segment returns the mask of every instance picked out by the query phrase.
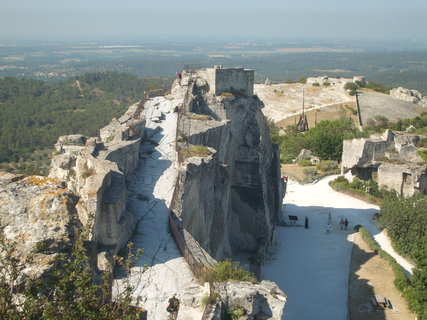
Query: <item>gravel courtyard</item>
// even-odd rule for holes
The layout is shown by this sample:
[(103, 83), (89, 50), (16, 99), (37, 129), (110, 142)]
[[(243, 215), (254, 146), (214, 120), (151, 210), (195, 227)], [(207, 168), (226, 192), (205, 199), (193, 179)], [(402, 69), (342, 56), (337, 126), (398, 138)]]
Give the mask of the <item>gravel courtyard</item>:
[[(284, 215), (286, 222), (290, 223), (288, 215), (297, 215), (299, 225), (279, 228), (277, 237), (278, 245), (276, 254), (265, 265), (262, 269), (262, 278), (275, 281), (284, 292), (288, 295), (288, 299), (284, 314), (284, 319), (289, 320), (323, 319), (328, 320), (338, 320), (347, 319), (348, 311), (348, 289), (351, 254), (355, 235), (354, 226), (358, 224), (362, 225), (372, 234), (384, 249), (394, 256), (398, 257), (392, 250), (388, 240), (378, 229), (372, 220), (372, 216), (378, 211), (378, 207), (336, 192), (329, 187), (328, 182), (335, 177), (329, 177), (317, 183), (306, 185), (301, 185), (293, 181), (289, 182), (284, 205)], [(346, 218), (350, 221), (348, 231), (340, 230), (339, 223), (340, 218)], [(331, 213), (331, 232), (327, 233), (325, 227), (328, 222), (329, 213)], [(409, 272), (412, 266), (400, 257), (400, 261)], [(305, 229), (303, 225), (306, 215), (309, 220), (309, 228)]]

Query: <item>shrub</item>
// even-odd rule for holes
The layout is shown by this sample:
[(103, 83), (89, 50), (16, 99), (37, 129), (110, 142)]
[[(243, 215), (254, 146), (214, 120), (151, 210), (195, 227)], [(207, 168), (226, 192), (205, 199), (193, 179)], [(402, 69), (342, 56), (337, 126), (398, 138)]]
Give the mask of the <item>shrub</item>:
[(200, 301), (201, 306), (203, 307), (210, 303), (213, 304), (220, 300), (221, 298), (219, 294), (219, 293), (213, 291), (211, 297), (207, 294), (202, 297)]
[(303, 159), (298, 161), (298, 165), (304, 167), (309, 166), (313, 165), (312, 164), (311, 160), (307, 159)]
[(338, 162), (331, 160), (326, 160), (322, 161), (316, 166), (317, 170), (324, 172), (325, 172), (337, 169), (339, 167)]
[(224, 318), (234, 320), (239, 319), (247, 314), (247, 310), (242, 306), (234, 306), (226, 313), (226, 317)]
[(417, 150), (418, 155), (425, 161), (427, 162), (427, 150)]
[(349, 183), (348, 180), (343, 176), (341, 175), (337, 177), (333, 182), (340, 183), (347, 183), (347, 184)]
[(330, 86), (331, 85), (330, 82), (326, 82), (328, 81), (324, 82), (323, 81), (323, 86)]
[(378, 185), (374, 180), (363, 181), (355, 177), (352, 182), (347, 181), (344, 176), (340, 176), (333, 181), (330, 181), (329, 184), (333, 189), (337, 191), (341, 191), (362, 199), (366, 201), (378, 204), (384, 197), (389, 192), (383, 189), (379, 189)]
[(316, 82), (311, 85), (313, 86), (317, 86), (318, 87), (321, 85), (317, 82)]
[[(16, 244), (5, 239), (2, 230), (0, 230), (0, 251), (2, 258), (0, 262), (0, 319), (84, 319), (89, 320), (130, 319), (140, 319), (141, 310), (131, 306), (133, 288), (126, 281), (124, 291), (115, 297), (114, 302), (110, 301), (112, 273), (106, 271), (100, 275), (96, 275), (90, 264), (85, 245), (85, 241), (88, 237), (90, 232), (86, 229), (82, 229), (70, 252), (59, 253), (56, 258), (56, 267), (42, 279), (21, 278), (22, 285), (17, 287), (16, 282), (20, 277), (20, 269), (22, 265), (15, 256)], [(130, 254), (128, 259), (121, 260), (127, 272), (132, 267), (134, 259), (140, 257), (139, 249), (136, 255)], [(35, 248), (37, 251), (42, 250), (45, 245), (36, 244)], [(20, 294), (20, 298), (16, 300), (16, 294)]]
[(307, 176), (308, 177), (316, 176), (317, 172), (316, 168), (312, 168), (311, 167), (307, 168), (304, 168), (303, 170), (303, 174)]
[(365, 82), (357, 80), (356, 82), (355, 80), (355, 84), (360, 88), (364, 88), (365, 86)]
[(365, 86), (365, 87), (375, 91), (387, 94), (391, 93), (390, 92), (390, 88), (388, 88), (381, 84), (372, 82), (368, 82)]
[(208, 296), (207, 294), (203, 296), (200, 301), (201, 306), (204, 307), (208, 304), (209, 300), (209, 294)]
[(420, 148), (427, 148), (427, 138), (425, 137), (424, 137), (420, 139), (416, 144), (417, 147)]
[(250, 272), (244, 269), (240, 266), (238, 262), (233, 261), (228, 259), (222, 261), (215, 264), (209, 271), (213, 281), (216, 282), (239, 281), (248, 281), (253, 283), (257, 282), (256, 277)]
[(345, 91), (346, 90), (355, 91), (360, 88), (359, 87), (356, 83), (351, 82), (347, 82), (344, 86)]

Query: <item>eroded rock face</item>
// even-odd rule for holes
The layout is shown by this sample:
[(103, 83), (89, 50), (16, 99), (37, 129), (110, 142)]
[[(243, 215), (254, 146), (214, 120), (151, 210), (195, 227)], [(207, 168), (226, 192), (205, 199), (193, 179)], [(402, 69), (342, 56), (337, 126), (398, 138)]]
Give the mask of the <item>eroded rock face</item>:
[(93, 215), (93, 239), (100, 245), (105, 246), (114, 253), (125, 245), (132, 233), (135, 223), (133, 215), (126, 210), (126, 175), (133, 171), (138, 164), (140, 144), (146, 122), (141, 116), (141, 104), (137, 103), (129, 107), (126, 113), (118, 119), (113, 119), (110, 124), (100, 130), (100, 138), (87, 138), (80, 135), (63, 136), (59, 138), (55, 148), (61, 153), (54, 157), (51, 164), (50, 177), (65, 180), (69, 188), (77, 193), (81, 197), (77, 207), (79, 219), (83, 224), (87, 224)]
[(281, 205), (283, 197), (283, 187), (280, 177), (279, 156), (278, 149), (271, 144), (267, 123), (261, 111), (263, 104), (257, 97), (227, 95), (217, 96), (209, 94), (203, 86), (199, 87), (204, 82), (198, 78), (188, 87), (192, 97), (188, 101), (186, 116), (181, 117), (180, 130), (191, 145), (203, 145), (215, 149), (216, 152), (200, 161), (193, 158), (188, 159), (186, 169), (183, 173), (185, 186), (182, 195), (182, 206), (181, 215), (184, 227), (216, 260), (232, 256), (234, 252), (258, 253), (261, 258), (272, 244), (275, 225), (281, 218)]
[(5, 238), (16, 242), (16, 257), (20, 260), (22, 273), (33, 278), (38, 278), (53, 267), (57, 254), (70, 246), (75, 236), (74, 229), (80, 224), (77, 218), (76, 205), (78, 198), (66, 188), (64, 183), (59, 180), (45, 177), (33, 176), (28, 177), (6, 174), (0, 176), (0, 224), (3, 228)]
[(350, 169), (353, 175), (363, 180), (373, 179), (377, 181), (380, 186), (396, 191), (401, 195), (410, 196), (417, 192), (427, 194), (427, 179), (426, 166), (423, 159), (418, 155), (416, 144), (421, 138), (415, 135), (397, 133), (387, 130), (382, 136), (374, 135), (367, 139), (359, 139), (345, 140), (343, 144), (342, 166), (343, 170)]
[(425, 97), (418, 91), (399, 87), (397, 88), (393, 88), (390, 92), (390, 96), (401, 100), (410, 102), (415, 104), (419, 104), (423, 106), (427, 107), (427, 97)]

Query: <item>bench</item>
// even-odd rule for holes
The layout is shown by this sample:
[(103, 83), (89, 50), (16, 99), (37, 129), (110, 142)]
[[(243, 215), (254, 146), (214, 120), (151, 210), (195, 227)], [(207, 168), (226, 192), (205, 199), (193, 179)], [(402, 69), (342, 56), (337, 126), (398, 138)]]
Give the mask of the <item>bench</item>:
[(288, 215), (289, 219), (291, 222), (291, 224), (296, 224), (298, 220), (298, 217), (293, 215)]
[(389, 302), (385, 296), (378, 294), (371, 298), (371, 302), (373, 306), (378, 307), (385, 308), (389, 306)]

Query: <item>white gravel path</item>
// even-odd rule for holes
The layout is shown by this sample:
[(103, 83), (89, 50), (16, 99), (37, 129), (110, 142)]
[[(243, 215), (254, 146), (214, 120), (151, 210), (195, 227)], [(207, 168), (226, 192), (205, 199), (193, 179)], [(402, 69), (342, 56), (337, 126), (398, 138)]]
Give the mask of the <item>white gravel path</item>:
[[(285, 199), (284, 208), (285, 221), (289, 222), (288, 215), (297, 215), (301, 226), (283, 227), (278, 230), (278, 246), (276, 254), (271, 261), (268, 261), (262, 269), (262, 278), (275, 281), (288, 296), (283, 319), (290, 320), (306, 320), (311, 319), (340, 320), (347, 319), (347, 299), (349, 266), (355, 225), (359, 224), (365, 227), (374, 236), (382, 248), (394, 256), (398, 256), (391, 247), (389, 241), (384, 234), (379, 232), (371, 217), (380, 209), (376, 206), (334, 191), (329, 187), (328, 182), (337, 176), (326, 178), (315, 184), (303, 185), (290, 181)], [(340, 231), (339, 222), (340, 218), (347, 218), (350, 222), (348, 231)], [(327, 223), (329, 211), (332, 217), (332, 228), (330, 234), (326, 233), (325, 227)], [(400, 256), (398, 262), (402, 262), (404, 268), (411, 269), (410, 265)], [(305, 215), (309, 218), (309, 230), (303, 227)]]
[[(130, 241), (134, 243), (135, 248), (144, 248), (143, 254), (136, 264), (128, 278), (131, 285), (135, 287), (134, 297), (141, 297), (140, 306), (148, 310), (148, 319), (167, 319), (168, 315), (166, 309), (168, 300), (174, 292), (181, 301), (178, 319), (200, 319), (202, 310), (198, 308), (191, 308), (191, 299), (202, 290), (197, 283), (186, 262), (181, 256), (169, 231), (168, 222), (168, 210), (177, 176), (175, 165), (176, 152), (175, 148), (177, 117), (175, 108), (181, 104), (185, 93), (186, 87), (175, 86), (173, 90), (173, 99), (158, 97), (149, 100), (145, 105), (144, 113), (147, 119), (146, 125), (149, 138), (144, 140), (141, 145), (140, 159), (139, 166), (128, 179), (128, 198), (127, 209), (141, 219)], [(122, 288), (123, 279), (118, 279), (116, 290)], [(182, 303), (186, 301), (190, 303)]]

